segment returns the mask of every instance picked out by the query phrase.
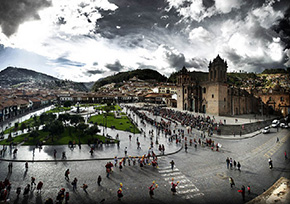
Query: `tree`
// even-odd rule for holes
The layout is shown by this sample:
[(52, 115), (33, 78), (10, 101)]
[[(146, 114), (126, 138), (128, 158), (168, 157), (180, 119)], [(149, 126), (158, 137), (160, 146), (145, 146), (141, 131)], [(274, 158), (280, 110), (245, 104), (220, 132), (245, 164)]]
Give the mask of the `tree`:
[(58, 116), (58, 120), (62, 121), (62, 123), (63, 121), (66, 127), (66, 124), (69, 120), (70, 122), (71, 117), (70, 114), (66, 113), (65, 114), (61, 114)]
[(41, 114), (39, 118), (40, 124), (45, 124), (43, 123), (54, 121), (56, 117), (57, 116), (52, 113), (44, 113), (42, 114)]
[(86, 133), (89, 135), (94, 135), (98, 133), (99, 131), (100, 133), (100, 130), (97, 125), (94, 125), (90, 127), (86, 130)]
[(72, 115), (70, 119), (70, 123), (76, 127), (80, 122), (84, 122), (84, 118), (82, 116), (78, 115)]
[(63, 133), (64, 131), (64, 126), (62, 122), (58, 120), (53, 121), (52, 123), (48, 124), (47, 129), (50, 133), (50, 134), (52, 137), (52, 142), (53, 140), (53, 136), (55, 135), (59, 135)]
[(21, 123), (20, 129), (23, 133), (24, 131), (24, 129), (28, 128), (26, 127), (26, 123), (22, 122), (24, 123)]
[(66, 107), (71, 107), (71, 105), (72, 105), (70, 101), (65, 101), (63, 106)]
[(29, 135), (29, 137), (31, 137), (36, 138), (38, 135), (39, 137), (39, 135), (38, 131), (34, 131), (36, 130), (32, 131)]
[(15, 130), (16, 132), (19, 126), (19, 123), (17, 121), (14, 125)]

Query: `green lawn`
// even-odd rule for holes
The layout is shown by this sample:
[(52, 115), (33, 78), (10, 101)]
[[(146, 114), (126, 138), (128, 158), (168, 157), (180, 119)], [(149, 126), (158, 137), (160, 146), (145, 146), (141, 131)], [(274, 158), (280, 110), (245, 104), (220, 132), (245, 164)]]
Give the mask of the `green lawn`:
[(140, 133), (139, 129), (134, 125), (131, 123), (127, 116), (122, 116), (122, 118), (118, 119), (114, 118), (114, 113), (109, 113), (109, 115), (107, 117), (107, 123), (106, 123), (106, 119), (103, 119), (103, 114), (92, 116), (91, 117), (89, 120), (89, 122), (96, 123), (99, 125), (104, 126), (103, 124), (103, 120), (104, 120), (104, 124), (107, 124), (106, 126), (108, 127), (115, 126), (115, 129), (120, 130), (127, 131), (133, 133)]
[(71, 107), (57, 107), (48, 111), (45, 112), (47, 113), (56, 113), (60, 112), (69, 111), (71, 110)]
[[(74, 127), (66, 127), (64, 133), (63, 133), (59, 136), (54, 136), (53, 138), (53, 142), (51, 138), (48, 139), (49, 132), (41, 131), (43, 130), (38, 131), (39, 134), (40, 135), (34, 138), (33, 137), (29, 137), (29, 133), (20, 135), (12, 138), (13, 143), (19, 143), (23, 142), (26, 137), (26, 141), (22, 144), (25, 145), (36, 145), (38, 141), (43, 141), (45, 145), (67, 145), (69, 141), (75, 141), (77, 145), (79, 138), (79, 132), (75, 131)], [(84, 136), (80, 136), (80, 141), (83, 145), (88, 143), (88, 139), (98, 138), (100, 140), (104, 143), (106, 142), (106, 138), (104, 136), (98, 135), (91, 136), (89, 135), (82, 135)], [(6, 144), (7, 145), (11, 143), (6, 139), (1, 141), (0, 140), (0, 145)], [(69, 133), (69, 128), (71, 128), (71, 136)], [(115, 139), (114, 142), (118, 142)]]
[[(20, 123), (19, 122), (18, 129), (19, 130), (20, 130), (21, 124), (24, 123), (26, 124), (26, 127), (31, 126), (29, 127), (34, 127), (34, 119), (32, 118), (29, 119), (24, 121)], [(15, 127), (14, 126), (10, 128), (9, 128), (4, 131), (4, 134), (9, 134), (7, 133), (13, 132), (15, 131)], [(39, 116), (36, 116), (36, 120), (39, 120)]]

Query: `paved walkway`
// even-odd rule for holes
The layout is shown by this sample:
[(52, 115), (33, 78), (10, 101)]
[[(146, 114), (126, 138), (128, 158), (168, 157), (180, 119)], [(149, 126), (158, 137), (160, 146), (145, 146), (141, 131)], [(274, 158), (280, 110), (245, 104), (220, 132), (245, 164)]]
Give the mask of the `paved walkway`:
[[(122, 131), (112, 129), (108, 128), (103, 131), (107, 134), (114, 137), (119, 134), (120, 143), (120, 147), (118, 148), (117, 144), (112, 144), (106, 145), (104, 144), (100, 147), (96, 149), (92, 156), (89, 152), (91, 148), (87, 145), (81, 145), (81, 150), (77, 145), (74, 149), (70, 149), (67, 145), (49, 146), (43, 145), (42, 149), (36, 148), (34, 156), (33, 155), (33, 150), (34, 146), (18, 146), (18, 152), (15, 158), (9, 147), (8, 146), (4, 157), (0, 157), (0, 160), (9, 160), (22, 162), (25, 161), (33, 161), (44, 162), (51, 161), (57, 161), (61, 160), (62, 152), (66, 152), (67, 159), (64, 161), (78, 161), (97, 160), (101, 160), (112, 159), (116, 156), (120, 158), (125, 156), (124, 150), (127, 146), (128, 152), (127, 156), (141, 156), (148, 153), (151, 142), (148, 132), (154, 127), (147, 127), (147, 129), (141, 126), (146, 132), (147, 137), (144, 137), (144, 134), (134, 134)], [(164, 144), (165, 148), (165, 155), (172, 154), (177, 152), (181, 150), (183, 144), (176, 144), (168, 141), (163, 134), (159, 136), (157, 136), (159, 144)], [(154, 130), (153, 144), (154, 142), (153, 151), (158, 155), (162, 154), (158, 149), (158, 145), (155, 144), (156, 140), (155, 127)], [(53, 156), (54, 149), (58, 150), (57, 151), (57, 159), (55, 160)], [(141, 149), (137, 149), (137, 137), (141, 145)], [(129, 135), (133, 135), (131, 141), (129, 139)], [(102, 132), (104, 128), (100, 128)]]

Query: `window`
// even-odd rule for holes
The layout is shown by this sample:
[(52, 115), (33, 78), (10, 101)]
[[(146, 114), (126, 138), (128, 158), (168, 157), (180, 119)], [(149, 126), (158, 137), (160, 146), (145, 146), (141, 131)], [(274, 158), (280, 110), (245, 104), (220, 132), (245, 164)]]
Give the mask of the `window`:
[(226, 98), (224, 98), (224, 103), (226, 100)]
[(186, 88), (184, 91), (185, 95), (187, 92)]
[(284, 101), (284, 98), (282, 97), (281, 96), (280, 101)]
[(203, 93), (206, 93), (206, 88), (204, 86), (203, 91)]
[(212, 98), (214, 98), (214, 94), (212, 94)]
[(269, 99), (270, 102), (272, 100), (270, 96)]

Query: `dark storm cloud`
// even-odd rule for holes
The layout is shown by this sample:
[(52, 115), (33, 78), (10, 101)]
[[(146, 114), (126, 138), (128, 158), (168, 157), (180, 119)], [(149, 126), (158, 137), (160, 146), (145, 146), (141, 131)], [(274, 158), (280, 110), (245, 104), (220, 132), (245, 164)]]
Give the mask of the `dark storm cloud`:
[[(112, 39), (118, 36), (126, 36), (129, 34), (138, 34), (142, 33), (145, 37), (152, 32), (156, 32), (156, 28), (165, 28), (167, 24), (169, 29), (181, 19), (174, 10), (168, 12), (164, 10), (168, 5), (166, 1), (159, 1), (137, 0), (139, 1), (131, 0), (113, 0), (109, 2), (116, 4), (119, 8), (113, 12), (102, 10), (99, 11), (103, 17), (97, 21), (96, 26), (95, 32), (100, 33), (103, 37), (107, 38)], [(138, 39), (132, 38), (132, 45), (139, 43), (140, 38)]]
[(118, 72), (119, 71), (123, 69), (124, 67), (119, 61), (118, 59), (114, 64), (106, 64), (106, 66), (105, 67), (112, 71)]
[(149, 65), (138, 63), (139, 65), (138, 69), (148, 69), (157, 70), (157, 67), (155, 66)]
[(27, 20), (35, 19), (39, 19), (38, 12), (40, 9), (51, 6), (51, 1), (49, 0), (1, 0), (0, 7), (0, 25), (4, 34), (9, 37), (10, 36), (17, 31), (19, 25)]
[(97, 66), (98, 64), (98, 62), (94, 62), (93, 65), (93, 66)]
[(97, 74), (102, 74), (106, 71), (98, 70), (87, 70), (84, 74), (90, 77), (91, 76)]
[(215, 1), (213, 0), (203, 0), (202, 2), (205, 8), (206, 7), (207, 8), (212, 7), (215, 3)]
[(273, 30), (279, 34), (279, 36), (281, 39), (285, 44), (285, 48), (288, 49), (290, 48), (290, 7), (288, 7), (284, 14), (284, 18), (278, 20), (277, 24), (272, 27)]
[(57, 58), (57, 59), (53, 61), (56, 63), (57, 63), (70, 66), (81, 67), (85, 66), (85, 63), (78, 62), (74, 61), (72, 61), (63, 57), (59, 57), (61, 58)]

